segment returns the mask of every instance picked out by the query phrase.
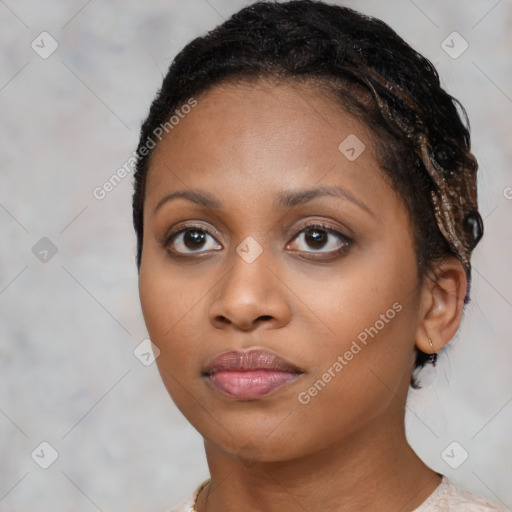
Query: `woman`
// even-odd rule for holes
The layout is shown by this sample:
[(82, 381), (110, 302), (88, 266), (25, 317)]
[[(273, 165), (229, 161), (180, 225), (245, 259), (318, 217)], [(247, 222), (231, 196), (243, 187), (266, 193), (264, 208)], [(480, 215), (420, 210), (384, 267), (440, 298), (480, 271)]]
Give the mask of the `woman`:
[(203, 437), (211, 477), (175, 511), (222, 512), (240, 510), (321, 511), (399, 510), (403, 512), (501, 510), (481, 497), (465, 491), (423, 463), (408, 444), (403, 427), (408, 386), (417, 386), (415, 373), (427, 363), (435, 364), (437, 353), (454, 337), (469, 299), (472, 251), (484, 232), (478, 209), (476, 183), (477, 162), (471, 152), (468, 128), (457, 113), (458, 102), (441, 89), (435, 68), (381, 21), (367, 17), (352, 10), (315, 1), (301, 0), (281, 3), (258, 2), (243, 9), (214, 30), (192, 41), (176, 56), (143, 125), (139, 142), (133, 208), (141, 305), (150, 337), (161, 353), (156, 362), (166, 387), (179, 409)]

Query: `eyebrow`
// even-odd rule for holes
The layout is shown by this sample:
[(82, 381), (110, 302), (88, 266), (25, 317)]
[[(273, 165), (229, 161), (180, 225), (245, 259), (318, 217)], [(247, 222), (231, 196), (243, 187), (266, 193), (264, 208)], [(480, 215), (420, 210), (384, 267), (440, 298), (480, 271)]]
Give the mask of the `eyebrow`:
[[(375, 215), (368, 207), (368, 206), (346, 189), (340, 187), (328, 186), (320, 186), (310, 189), (303, 189), (287, 191), (279, 193), (276, 197), (277, 204), (284, 207), (294, 207), (308, 202), (318, 197), (323, 197), (328, 196), (335, 197), (352, 202), (373, 216)], [(210, 209), (222, 209), (222, 203), (212, 195), (207, 192), (199, 190), (179, 190), (166, 195), (159, 201), (154, 210), (154, 214), (166, 203), (179, 198), (185, 199)]]

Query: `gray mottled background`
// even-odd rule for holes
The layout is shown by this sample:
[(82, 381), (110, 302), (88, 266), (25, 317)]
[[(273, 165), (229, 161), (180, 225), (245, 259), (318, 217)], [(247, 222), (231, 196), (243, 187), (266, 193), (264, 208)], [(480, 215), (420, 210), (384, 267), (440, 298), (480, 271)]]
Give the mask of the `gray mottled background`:
[[(0, 293), (0, 508), (1, 512), (82, 511), (164, 511), (190, 493), (208, 475), (201, 438), (174, 407), (161, 382), (155, 365), (145, 366), (132, 352), (147, 336), (139, 306), (135, 260), (135, 239), (131, 223), (131, 173), (100, 201), (92, 193), (126, 162), (136, 147), (140, 124), (173, 56), (192, 38), (210, 29), (247, 3), (241, 0), (145, 1), (94, 0), (46, 1), (0, 0), (1, 238)], [(512, 508), (512, 387), (511, 364), (512, 270), (512, 171), (511, 117), (512, 111), (512, 3), (504, 0), (452, 1), (401, 0), (392, 2), (359, 0), (344, 4), (385, 19), (405, 39), (434, 62), (448, 91), (462, 100), (471, 118), (475, 152), (480, 162), (480, 204), (487, 231), (474, 256), (473, 298), (459, 333), (441, 358), (434, 384), (410, 393), (406, 426), (411, 444), (429, 465), (463, 485)]]

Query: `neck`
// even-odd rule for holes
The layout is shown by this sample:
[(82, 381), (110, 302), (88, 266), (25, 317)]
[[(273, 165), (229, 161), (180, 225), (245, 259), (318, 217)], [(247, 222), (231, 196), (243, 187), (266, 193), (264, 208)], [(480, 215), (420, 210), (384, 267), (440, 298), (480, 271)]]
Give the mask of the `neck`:
[(206, 454), (212, 480), (199, 495), (196, 505), (197, 512), (227, 512), (243, 510), (274, 512), (302, 512), (306, 510), (321, 510), (325, 512), (354, 512), (362, 510), (399, 510), (403, 512), (411, 512), (421, 504), (439, 485), (441, 478), (421, 461), (407, 443), (404, 430), (402, 417), (400, 422), (394, 422), (387, 427), (383, 426), (382, 419), (365, 427), (364, 432), (353, 433), (335, 446), (329, 446), (312, 454), (287, 461), (249, 463), (224, 452), (210, 442), (205, 441)]

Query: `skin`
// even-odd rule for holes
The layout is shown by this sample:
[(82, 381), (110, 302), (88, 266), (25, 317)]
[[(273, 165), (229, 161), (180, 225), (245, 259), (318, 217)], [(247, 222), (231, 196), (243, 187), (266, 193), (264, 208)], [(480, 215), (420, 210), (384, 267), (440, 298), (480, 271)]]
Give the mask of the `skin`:
[[(466, 282), (461, 264), (451, 257), (438, 264), (430, 278), (419, 280), (409, 217), (403, 203), (381, 171), (369, 128), (343, 111), (339, 105), (309, 84), (259, 82), (248, 85), (226, 84), (212, 88), (197, 98), (198, 104), (155, 148), (148, 175), (144, 209), (144, 235), (139, 287), (142, 310), (151, 340), (162, 351), (156, 362), (168, 392), (184, 415), (203, 437), (212, 482), (200, 493), (196, 507), (199, 512), (260, 511), (305, 511), (415, 510), (440, 483), (440, 477), (420, 460), (408, 444), (404, 432), (404, 411), (416, 346), (426, 352), (438, 351), (454, 336), (461, 319)], [(207, 363), (225, 351), (261, 348), (274, 352), (304, 372), (293, 382), (257, 400), (239, 400), (226, 397), (210, 386), (201, 373)], [(308, 390), (366, 328), (371, 326), (397, 302), (402, 308), (307, 405), (299, 402), (298, 394)], [(340, 186), (364, 206), (341, 197), (323, 196), (293, 207), (276, 204), (277, 194), (321, 186)], [(155, 207), (168, 193), (193, 189), (205, 191), (221, 202), (221, 208), (207, 208), (182, 197), (165, 202), (155, 213)], [(352, 240), (349, 245), (333, 233), (319, 247), (307, 242), (305, 227), (319, 221)], [(185, 245), (181, 234), (166, 246), (167, 235), (189, 225), (209, 231), (201, 245)], [(357, 159), (350, 162), (338, 149), (340, 142), (353, 133), (367, 146)], [(250, 235), (263, 248), (259, 257), (249, 264), (235, 250)]]

